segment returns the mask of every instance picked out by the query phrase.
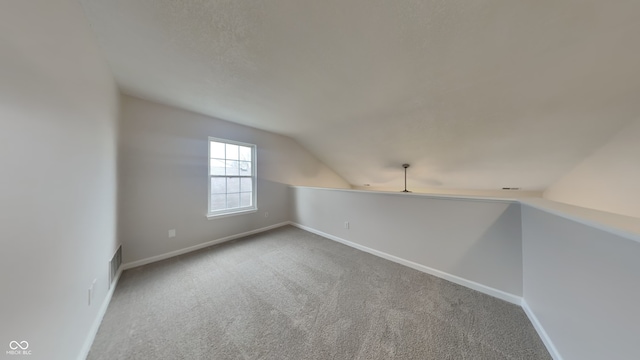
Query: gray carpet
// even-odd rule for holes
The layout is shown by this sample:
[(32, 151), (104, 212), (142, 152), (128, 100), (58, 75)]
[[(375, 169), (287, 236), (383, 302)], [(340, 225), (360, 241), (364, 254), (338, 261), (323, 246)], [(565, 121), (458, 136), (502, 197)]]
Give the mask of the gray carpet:
[(292, 227), (284, 227), (267, 232), (129, 270), (123, 273), (88, 357), (91, 360), (106, 359), (463, 359), (551, 359), (522, 309), (514, 305)]

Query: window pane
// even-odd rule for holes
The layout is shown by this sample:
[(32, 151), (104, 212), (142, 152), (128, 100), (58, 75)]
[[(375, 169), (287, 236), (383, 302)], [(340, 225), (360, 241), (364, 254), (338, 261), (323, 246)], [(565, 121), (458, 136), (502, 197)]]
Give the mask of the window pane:
[(227, 209), (226, 208), (226, 195), (224, 194), (215, 194), (211, 196), (210, 211), (214, 211)]
[(225, 175), (225, 162), (224, 160), (214, 159), (210, 159), (210, 175)]
[(251, 145), (247, 146), (228, 143), (224, 140), (216, 141), (209, 141), (209, 155), (210, 207), (209, 211), (213, 213), (224, 213), (238, 211), (256, 206), (255, 195), (256, 186), (255, 177), (255, 146)]
[(240, 206), (243, 207), (247, 207), (252, 205), (252, 193), (250, 192), (247, 193), (243, 192), (244, 193), (240, 193)]
[(212, 141), (210, 143), (210, 156), (211, 158), (215, 158), (224, 159), (225, 157), (225, 145), (226, 144), (218, 142)]
[(236, 193), (240, 192), (240, 179), (238, 178), (227, 178), (227, 193)]
[(226, 192), (226, 178), (222, 177), (212, 177), (211, 180), (211, 194), (225, 194)]
[(252, 148), (243, 146), (241, 146), (239, 147), (239, 151), (240, 157), (239, 155), (239, 160), (250, 161), (252, 160)]
[(252, 175), (252, 171), (251, 162), (241, 161), (239, 161), (238, 164), (239, 170), (239, 174), (245, 176), (250, 176)]
[(227, 194), (227, 208), (238, 208), (239, 206), (240, 198), (240, 194), (238, 193), (234, 194)]
[(238, 160), (239, 152), (238, 146), (236, 145), (230, 144), (226, 144), (226, 159), (237, 160)]
[(251, 178), (241, 178), (240, 189), (241, 192), (248, 192), (253, 191), (252, 182), (253, 179)]
[(238, 162), (239, 161), (231, 160), (227, 160), (226, 163), (226, 175), (239, 175)]

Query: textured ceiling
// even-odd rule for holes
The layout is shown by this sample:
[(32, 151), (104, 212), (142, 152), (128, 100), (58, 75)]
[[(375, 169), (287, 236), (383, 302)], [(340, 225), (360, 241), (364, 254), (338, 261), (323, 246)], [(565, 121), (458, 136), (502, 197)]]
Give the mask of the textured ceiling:
[(402, 162), (411, 163), (410, 182), (419, 187), (494, 189), (506, 186), (541, 191), (616, 134), (627, 123), (640, 117), (640, 1), (603, 1), (523, 0), (519, 1), (337, 0), (309, 1), (289, 0), (81, 0), (122, 92), (220, 118), (292, 136), (352, 184), (402, 187)]

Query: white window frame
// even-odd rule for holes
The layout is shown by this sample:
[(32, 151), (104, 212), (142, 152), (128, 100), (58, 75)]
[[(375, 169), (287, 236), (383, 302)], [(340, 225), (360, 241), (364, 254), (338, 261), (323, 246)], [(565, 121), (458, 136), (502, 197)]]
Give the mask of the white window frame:
[[(258, 210), (257, 205), (257, 148), (255, 144), (245, 143), (232, 140), (213, 137), (208, 137), (207, 147), (208, 149), (208, 156), (207, 160), (208, 164), (208, 174), (207, 178), (208, 188), (208, 195), (207, 218), (211, 219), (256, 212)], [(211, 175), (211, 141), (247, 147), (251, 148), (251, 160), (252, 174), (250, 177), (252, 178), (252, 205), (245, 207), (211, 211), (211, 179), (214, 177), (248, 177), (250, 176), (229, 175)]]

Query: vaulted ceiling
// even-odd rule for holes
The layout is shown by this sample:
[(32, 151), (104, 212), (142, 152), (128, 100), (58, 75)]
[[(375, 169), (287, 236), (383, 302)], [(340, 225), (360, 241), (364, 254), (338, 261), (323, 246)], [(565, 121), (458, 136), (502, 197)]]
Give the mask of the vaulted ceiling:
[(640, 114), (640, 1), (564, 0), (531, 0), (509, 1), (487, 0), (321, 0), (81, 0), (122, 92), (211, 116), (291, 136), (353, 185), (396, 186), (401, 182), (402, 163), (411, 163), (411, 179), (416, 186), (448, 188), (493, 189), (509, 186), (532, 190), (544, 189), (594, 151)]

